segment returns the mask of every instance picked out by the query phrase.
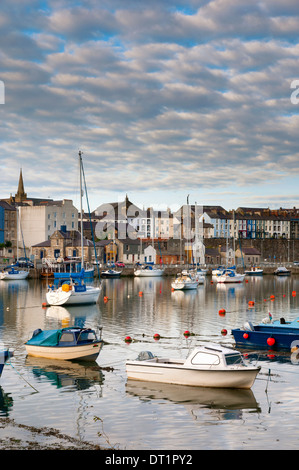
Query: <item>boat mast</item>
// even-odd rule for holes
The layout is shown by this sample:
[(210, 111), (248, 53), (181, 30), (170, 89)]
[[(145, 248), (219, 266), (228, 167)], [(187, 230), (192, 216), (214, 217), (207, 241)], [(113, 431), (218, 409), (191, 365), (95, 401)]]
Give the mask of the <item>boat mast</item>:
[(82, 185), (82, 153), (83, 152), (79, 151), (79, 162), (80, 182), (80, 204), (81, 224), (81, 265), (82, 263), (81, 269), (85, 268), (84, 267), (84, 260), (83, 241), (83, 217), (82, 198), (83, 194)]

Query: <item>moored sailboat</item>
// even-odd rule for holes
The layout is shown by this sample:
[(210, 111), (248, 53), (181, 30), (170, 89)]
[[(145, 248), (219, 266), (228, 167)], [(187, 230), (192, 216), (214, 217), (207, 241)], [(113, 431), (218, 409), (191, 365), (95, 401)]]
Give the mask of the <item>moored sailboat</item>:
[[(50, 305), (82, 304), (97, 303), (101, 291), (101, 287), (88, 285), (84, 282), (84, 271), (82, 268), (81, 275), (81, 279), (76, 279), (76, 281), (70, 275), (70, 281), (63, 284), (55, 290), (51, 285), (46, 295), (47, 303)], [(81, 216), (81, 265), (84, 266), (83, 230), (83, 221), (82, 198), (83, 191), (82, 190), (82, 173), (83, 171), (82, 154), (79, 150), (80, 185), (80, 194)], [(76, 273), (76, 278), (79, 276)]]

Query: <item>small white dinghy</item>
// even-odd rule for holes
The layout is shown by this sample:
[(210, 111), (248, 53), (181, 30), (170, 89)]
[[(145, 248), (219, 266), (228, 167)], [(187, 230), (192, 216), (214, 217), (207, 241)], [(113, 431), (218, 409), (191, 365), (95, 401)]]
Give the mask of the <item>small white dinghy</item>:
[(158, 358), (153, 356), (151, 352), (147, 351), (141, 352), (136, 360), (128, 360), (126, 363), (126, 370), (128, 379), (156, 382), (205, 387), (225, 388), (250, 389), (252, 386), (261, 367), (246, 364), (243, 357), (239, 351), (220, 346), (220, 345), (209, 343), (207, 345), (199, 346), (195, 348), (185, 360), (178, 359)]

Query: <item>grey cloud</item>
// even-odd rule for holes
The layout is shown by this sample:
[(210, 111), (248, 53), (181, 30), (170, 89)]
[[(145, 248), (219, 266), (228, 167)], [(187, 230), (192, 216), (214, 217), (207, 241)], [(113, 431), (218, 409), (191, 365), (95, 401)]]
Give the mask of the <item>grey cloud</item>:
[[(137, 190), (168, 188), (211, 188), (215, 185), (265, 184), (297, 171), (298, 148), (297, 143), (298, 117), (290, 101), (290, 80), (297, 78), (299, 45), (293, 41), (297, 20), (295, 3), (289, 0), (286, 5), (286, 14), (294, 16), (283, 18), (283, 7), (277, 2), (220, 0), (200, 2), (151, 2), (146, 9), (140, 8), (140, 2), (129, 1), (125, 4), (119, 1), (97, 2), (90, 0), (76, 3), (68, 9), (70, 2), (50, 0), (47, 9), (35, 11), (36, 3), (27, 0), (16, 15), (6, 1), (2, 27), (7, 31), (7, 40), (1, 44), (0, 78), (6, 83), (7, 97), (5, 108), (0, 108), (2, 142), (0, 147), (2, 158), (25, 167), (43, 161), (45, 166), (39, 173), (39, 181), (44, 191), (53, 193), (57, 187), (65, 188), (66, 196), (72, 192), (73, 163), (79, 147), (89, 155), (89, 185), (92, 190), (133, 187)], [(28, 172), (28, 183), (33, 191), (36, 180), (33, 173)], [(13, 190), (3, 183), (4, 197)], [(55, 182), (51, 181), (50, 174), (55, 174)], [(11, 176), (18, 171), (9, 169)], [(30, 29), (25, 23), (30, 19)]]

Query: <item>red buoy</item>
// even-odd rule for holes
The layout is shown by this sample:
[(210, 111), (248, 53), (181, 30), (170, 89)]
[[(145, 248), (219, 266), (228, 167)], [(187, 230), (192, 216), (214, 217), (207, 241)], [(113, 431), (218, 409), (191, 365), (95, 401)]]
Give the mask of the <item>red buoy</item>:
[(270, 346), (273, 346), (275, 343), (275, 339), (271, 337), (270, 336), (267, 340), (267, 344)]
[(254, 301), (249, 301), (248, 304), (250, 306), (254, 306)]
[(190, 336), (190, 333), (187, 329), (184, 333), (185, 338), (186, 337)]
[(248, 333), (244, 333), (243, 336), (244, 339), (248, 339), (249, 337)]
[(227, 333), (227, 330), (226, 329), (222, 329), (221, 332), (221, 333), (224, 337)]
[(139, 291), (139, 296), (142, 296), (143, 294), (143, 292), (141, 291)]
[(296, 295), (296, 291), (292, 291), (292, 296), (295, 297)]
[(219, 315), (225, 315), (226, 311), (225, 309), (220, 309), (219, 311)]
[(159, 340), (160, 339), (160, 335), (157, 333), (156, 334), (155, 333), (153, 337), (155, 340)]
[(126, 342), (131, 342), (132, 340), (133, 339), (129, 336), (126, 336), (125, 341)]

